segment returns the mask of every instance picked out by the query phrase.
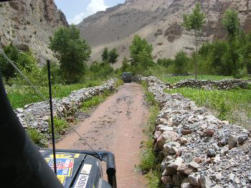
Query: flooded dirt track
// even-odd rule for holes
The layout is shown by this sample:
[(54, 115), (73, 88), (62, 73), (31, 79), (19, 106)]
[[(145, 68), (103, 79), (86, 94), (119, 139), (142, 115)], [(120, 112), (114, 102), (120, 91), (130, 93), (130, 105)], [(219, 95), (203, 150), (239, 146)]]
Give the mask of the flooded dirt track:
[(105, 150), (113, 152), (116, 158), (116, 164), (118, 188), (141, 188), (146, 187), (146, 182), (142, 175), (138, 172), (136, 170), (135, 166), (139, 164), (140, 158), (140, 146), (142, 141), (145, 140), (144, 134), (142, 131), (147, 122), (148, 116), (148, 110), (144, 101), (144, 93), (142, 87), (135, 83), (128, 83), (130, 84), (125, 84), (119, 87), (118, 92), (108, 98), (104, 103), (100, 104), (97, 108), (91, 115), (91, 116), (82, 122), (80, 122), (76, 129), (79, 134), (81, 135), (82, 139), (74, 132), (72, 132), (67, 135), (60, 141), (56, 144), (58, 149), (83, 149), (90, 150), (84, 141), (86, 141), (96, 150)]

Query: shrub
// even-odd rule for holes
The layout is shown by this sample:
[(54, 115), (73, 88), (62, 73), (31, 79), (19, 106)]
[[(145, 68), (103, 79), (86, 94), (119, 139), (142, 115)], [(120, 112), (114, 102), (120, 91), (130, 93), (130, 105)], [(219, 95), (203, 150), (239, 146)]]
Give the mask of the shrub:
[[(13, 61), (13, 62), (19, 70), (35, 84), (40, 85), (44, 82), (42, 81), (45, 78), (42, 76), (40, 68), (37, 66), (37, 62), (35, 58), (30, 51), (26, 52), (18, 51), (16, 47), (11, 44), (10, 45), (5, 47), (4, 50), (9, 59)], [(2, 56), (4, 55), (0, 55), (0, 68), (4, 76), (8, 81), (9, 83), (13, 83), (14, 82), (20, 84), (27, 84), (25, 80), (23, 78), (9, 62)]]

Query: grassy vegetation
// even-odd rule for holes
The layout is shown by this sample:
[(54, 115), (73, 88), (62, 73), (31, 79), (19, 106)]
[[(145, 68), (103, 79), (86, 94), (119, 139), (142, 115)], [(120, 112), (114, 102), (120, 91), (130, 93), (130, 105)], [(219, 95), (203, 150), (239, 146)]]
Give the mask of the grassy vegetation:
[(153, 142), (154, 144), (153, 134), (155, 127), (155, 122), (160, 109), (158, 104), (155, 100), (153, 94), (147, 91), (147, 86), (146, 82), (142, 82), (142, 84), (145, 90), (145, 94), (146, 98), (145, 98), (150, 107), (150, 116), (147, 124), (147, 128), (144, 130), (146, 135), (148, 136), (148, 140), (144, 143), (141, 159), (141, 161), (139, 167), (144, 174), (146, 174), (146, 178), (148, 179), (148, 186), (151, 188), (156, 188), (160, 187), (161, 182), (160, 181), (161, 174), (160, 171), (160, 160), (156, 154), (153, 149), (154, 149)]
[[(172, 84), (187, 79), (194, 79), (194, 75), (184, 76), (172, 76), (164, 75), (160, 75), (160, 79), (165, 82), (172, 83)], [(198, 80), (212, 80), (214, 81), (226, 79), (233, 79), (233, 77), (229, 76), (212, 75), (198, 75)]]
[(46, 140), (45, 135), (44, 135), (36, 130), (36, 129), (35, 129), (30, 128), (26, 129), (26, 131), (28, 135), (35, 144), (41, 147), (42, 147), (46, 146), (45, 142)]
[[(36, 102), (43, 101), (43, 99), (38, 95), (34, 91), (31, 87), (29, 87), (21, 85), (14, 85), (11, 87), (7, 87), (8, 97), (10, 101), (13, 108), (17, 108), (25, 106), (24, 105)], [(89, 80), (91, 81), (86, 81), (82, 83), (80, 83), (68, 85), (57, 84), (52, 86), (53, 96), (55, 98), (62, 98), (68, 96), (72, 91), (87, 87), (90, 87), (102, 84), (103, 80), (97, 80), (93, 81)], [(36, 87), (45, 98), (48, 98), (48, 88), (46, 87), (40, 86), (42, 87)]]
[(251, 128), (247, 120), (251, 118), (251, 92), (250, 88), (248, 89), (243, 89), (221, 90), (206, 90), (202, 89), (182, 88), (177, 89), (169, 90), (165, 92), (172, 93), (180, 93), (186, 97), (196, 102), (196, 104), (200, 106), (204, 106), (212, 110), (219, 119), (223, 120), (227, 120), (231, 122)]
[[(105, 99), (113, 93), (113, 91), (107, 90), (105, 90), (102, 94), (95, 96), (87, 100), (82, 104), (81, 111), (86, 112), (88, 112), (91, 108), (95, 107), (101, 103), (105, 101)], [(116, 88), (123, 84), (123, 81), (121, 79), (117, 79), (117, 82), (115, 84), (115, 88)]]
[[(103, 102), (110, 94), (111, 96), (112, 91), (108, 90), (105, 90), (103, 93), (97, 96), (95, 96), (85, 101), (82, 106), (81, 110), (85, 112), (87, 112), (92, 108)], [(66, 120), (55, 117), (54, 119), (54, 123), (55, 133), (56, 138), (59, 138), (60, 136), (60, 135), (64, 134), (67, 128), (69, 128), (69, 124)], [(39, 145), (40, 146), (45, 146), (44, 141), (46, 140), (45, 136), (41, 133), (40, 133), (35, 129), (29, 129), (31, 128), (27, 129), (28, 134), (35, 144)], [(122, 80), (118, 79), (115, 85), (117, 87), (119, 87), (124, 82)], [(51, 134), (51, 124), (50, 120), (48, 120), (49, 124), (49, 131)], [(66, 95), (67, 95), (67, 93), (63, 93)], [(74, 88), (73, 86), (71, 89)], [(70, 90), (66, 91), (69, 92)]]
[[(59, 139), (60, 135), (64, 134), (66, 129), (69, 128), (69, 125), (67, 121), (66, 120), (55, 117), (54, 120), (54, 125), (55, 135), (57, 139), (58, 137)], [(52, 129), (51, 131), (51, 123), (49, 119), (49, 131), (51, 134)]]
[(82, 104), (81, 111), (86, 112), (88, 112), (91, 108), (95, 107), (101, 103), (105, 101), (106, 98), (110, 95), (111, 95), (112, 91), (106, 90), (101, 94), (96, 96), (95, 96), (83, 102), (85, 103)]
[[(153, 67), (151, 70), (149, 75), (152, 75), (157, 77), (164, 82), (167, 82), (173, 84), (186, 79), (194, 79), (194, 75), (182, 76), (172, 76), (172, 71), (169, 69), (162, 66), (156, 65), (158, 66)], [(213, 75), (198, 75), (198, 80), (212, 80), (214, 81), (226, 79), (233, 79), (233, 77), (231, 76)], [(248, 79), (248, 77), (246, 77), (243, 79)]]

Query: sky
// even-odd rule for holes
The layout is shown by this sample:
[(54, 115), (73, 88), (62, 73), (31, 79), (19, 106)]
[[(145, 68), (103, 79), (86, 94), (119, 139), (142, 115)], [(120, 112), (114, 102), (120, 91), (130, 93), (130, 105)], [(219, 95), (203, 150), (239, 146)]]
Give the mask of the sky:
[(103, 11), (107, 9), (106, 8), (114, 6), (118, 4), (123, 3), (126, 1), (124, 0), (54, 0), (57, 6), (66, 16), (68, 23), (72, 24), (76, 24), (80, 23), (83, 19), (99, 11)]

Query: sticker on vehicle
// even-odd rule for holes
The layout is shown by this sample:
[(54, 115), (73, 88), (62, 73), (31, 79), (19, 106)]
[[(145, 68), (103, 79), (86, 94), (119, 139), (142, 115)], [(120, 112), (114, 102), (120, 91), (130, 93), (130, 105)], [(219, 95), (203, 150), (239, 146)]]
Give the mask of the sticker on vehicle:
[[(74, 158), (70, 158), (75, 156), (67, 155), (60, 154), (56, 156), (57, 158), (56, 157), (57, 172), (57, 176), (60, 182), (63, 184), (65, 183), (65, 179), (72, 176), (72, 174), (74, 163)], [(51, 154), (50, 158), (46, 158), (46, 160), (48, 164), (51, 168), (52, 170), (54, 167), (54, 163), (52, 155)]]

